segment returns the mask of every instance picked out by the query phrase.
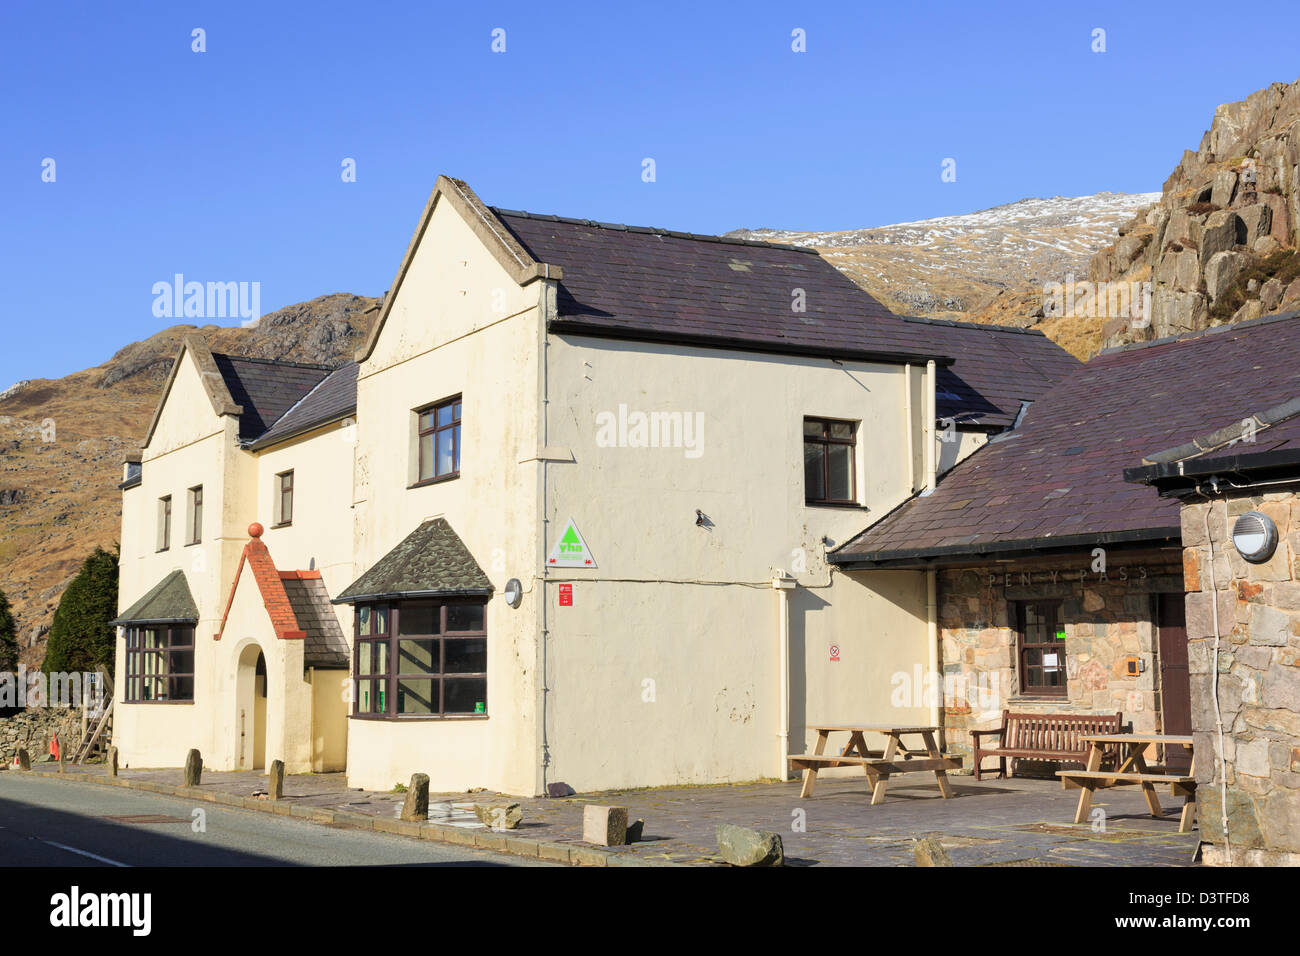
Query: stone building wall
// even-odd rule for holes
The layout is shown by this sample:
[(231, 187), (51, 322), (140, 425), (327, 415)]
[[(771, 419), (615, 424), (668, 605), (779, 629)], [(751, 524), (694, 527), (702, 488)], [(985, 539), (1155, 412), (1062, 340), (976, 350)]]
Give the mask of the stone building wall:
[[(1208, 846), (1203, 857), (1210, 864), (1300, 865), (1300, 535), (1300, 495), (1288, 492), (1187, 504), (1181, 514), (1187, 591), (1187, 612), (1199, 826)], [(1231, 526), (1238, 516), (1253, 509), (1270, 516), (1278, 527), (1279, 541), (1275, 555), (1263, 564), (1251, 564), (1242, 559), (1231, 543)], [(1219, 619), (1217, 696), (1224, 737), (1220, 748), (1214, 700), (1215, 643), (1213, 614), (1216, 597)], [(1228, 818), (1226, 841), (1221, 820), (1225, 788)], [(1204, 524), (1209, 513), (1209, 538)]]
[[(1072, 559), (995, 566), (983, 569), (940, 572), (938, 584), (941, 663), (945, 684), (944, 721), (947, 747), (971, 758), (971, 729), (996, 729), (1004, 709), (1048, 713), (1119, 713), (1138, 732), (1160, 730), (1155, 593), (1182, 592), (1182, 576), (1176, 557), (1167, 552), (1120, 564), (1113, 556), (1105, 573), (1094, 571), (1094, 558), (1086, 552)], [(1064, 698), (1025, 697), (1019, 686), (1013, 601), (1056, 598), (1062, 601), (1067, 694)], [(1146, 669), (1133, 678), (1126, 674), (1126, 659), (1132, 655), (1143, 661)], [(1052, 771), (1051, 765), (1026, 763), (1019, 769)]]

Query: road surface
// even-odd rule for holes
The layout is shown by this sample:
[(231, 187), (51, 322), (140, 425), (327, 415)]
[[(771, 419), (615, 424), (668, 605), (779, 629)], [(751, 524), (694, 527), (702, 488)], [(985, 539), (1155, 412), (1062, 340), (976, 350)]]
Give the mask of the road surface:
[[(483, 866), (535, 866), (560, 864), (365, 831), (325, 826), (287, 817), (233, 809), (206, 802), (71, 781), (60, 781), (6, 771), (0, 773), (0, 866), (108, 867), (165, 866), (360, 866), (364, 865)], [(195, 810), (202, 810), (202, 831), (195, 833)]]

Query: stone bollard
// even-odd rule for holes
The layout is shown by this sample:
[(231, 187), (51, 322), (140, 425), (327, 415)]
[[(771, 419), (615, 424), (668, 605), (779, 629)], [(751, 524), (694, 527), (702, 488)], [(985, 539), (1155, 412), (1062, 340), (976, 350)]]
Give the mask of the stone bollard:
[(284, 764), (282, 760), (274, 760), (271, 765), (269, 774), (268, 791), (268, 800), (279, 800), (283, 798)]
[(113, 746), (108, 749), (106, 761), (106, 769), (108, 775), (114, 777), (118, 776), (118, 764), (119, 758), (117, 746)]
[(401, 812), (400, 819), (404, 821), (418, 821), (422, 822), (428, 819), (429, 795), (429, 777), (422, 773), (414, 773), (411, 778)]
[(628, 813), (625, 807), (586, 805), (583, 812), (583, 841), (591, 844), (605, 846), (620, 846), (626, 844), (626, 835), (628, 824)]
[(716, 827), (716, 837), (723, 860), (734, 866), (784, 866), (783, 844), (780, 835), (770, 832), (753, 830), (732, 825), (721, 824)]
[(196, 749), (191, 749), (187, 755), (184, 771), (184, 787), (198, 787), (200, 783), (203, 764), (200, 752)]
[(938, 838), (931, 837), (914, 841), (913, 851), (917, 867), (949, 867), (953, 865), (951, 859)]
[(31, 759), (28, 751), (24, 748), (20, 747), (18, 751), (18, 760), (20, 769), (26, 771), (31, 771)]

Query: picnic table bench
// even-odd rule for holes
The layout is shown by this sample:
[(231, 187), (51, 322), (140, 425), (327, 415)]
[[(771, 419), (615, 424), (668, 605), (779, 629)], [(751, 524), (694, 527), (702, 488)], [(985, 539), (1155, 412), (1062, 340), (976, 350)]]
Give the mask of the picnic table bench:
[[(945, 771), (961, 769), (962, 763), (960, 756), (941, 753), (935, 738), (938, 727), (864, 724), (827, 724), (823, 725), (808, 725), (808, 729), (817, 731), (818, 737), (813, 754), (789, 755), (791, 768), (803, 771), (802, 797), (812, 796), (818, 771), (829, 767), (861, 766), (871, 783), (873, 792), (871, 805), (883, 803), (888, 779), (893, 775), (912, 772), (933, 771), (942, 796), (946, 799), (953, 795)], [(825, 749), (831, 732), (848, 732), (851, 740), (840, 754), (826, 754)], [(876, 750), (868, 748), (865, 738), (866, 733), (882, 734), (888, 739), (883, 749)], [(903, 735), (920, 735), (924, 750), (909, 749), (902, 741)]]
[[(1184, 797), (1184, 804), (1180, 818), (1179, 833), (1190, 832), (1195, 813), (1195, 801), (1194, 752), (1192, 756), (1193, 766), (1185, 773), (1175, 773), (1161, 767), (1148, 767), (1143, 752), (1149, 744), (1160, 744), (1166, 747), (1180, 746), (1190, 751), (1192, 747), (1192, 736), (1151, 734), (1115, 734), (1111, 735), (1090, 735), (1084, 738), (1089, 748), (1085, 770), (1058, 770), (1064, 788), (1081, 788), (1080, 799), (1074, 820), (1076, 824), (1085, 822), (1095, 790), (1124, 785), (1142, 786), (1151, 816), (1161, 818), (1163, 814), (1155, 789), (1158, 784), (1169, 784), (1171, 795)], [(1115, 768), (1111, 770), (1100, 770), (1102, 757), (1108, 747), (1119, 746), (1119, 755)]]
[[(973, 749), (974, 779), (981, 780), (981, 764), (984, 757), (993, 756), (999, 757), (999, 777), (1007, 777), (1007, 758), (1080, 762), (1086, 762), (1088, 749), (1083, 737), (1089, 734), (1119, 734), (1124, 730), (1122, 714), (1032, 713), (1004, 710), (1001, 726), (995, 729), (971, 731)], [(981, 740), (986, 737), (999, 737), (998, 745), (989, 746)]]

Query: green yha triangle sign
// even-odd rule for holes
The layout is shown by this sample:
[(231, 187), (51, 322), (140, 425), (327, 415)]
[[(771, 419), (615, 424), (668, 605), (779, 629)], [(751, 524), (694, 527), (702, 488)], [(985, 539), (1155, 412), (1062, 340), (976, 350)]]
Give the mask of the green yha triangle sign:
[(549, 553), (546, 563), (548, 567), (581, 568), (593, 568), (597, 566), (585, 542), (572, 519), (570, 519), (560, 537)]

